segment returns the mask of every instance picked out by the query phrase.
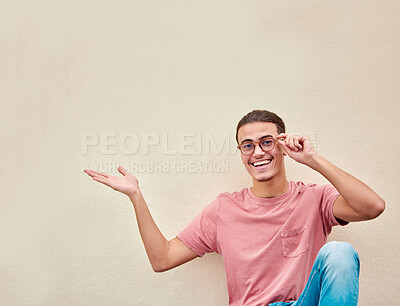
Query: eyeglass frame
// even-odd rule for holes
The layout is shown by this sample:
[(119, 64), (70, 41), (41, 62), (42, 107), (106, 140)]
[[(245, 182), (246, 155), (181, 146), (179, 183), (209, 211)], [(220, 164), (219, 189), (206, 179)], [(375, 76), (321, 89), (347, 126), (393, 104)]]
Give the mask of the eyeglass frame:
[[(257, 142), (251, 141), (245, 141), (238, 145), (237, 147), (242, 154), (245, 155), (249, 155), (253, 154), (255, 150), (257, 145), (258, 145), (263, 152), (267, 152), (272, 150), (274, 149), (276, 144), (278, 141), (276, 138), (272, 137), (266, 137)], [(247, 154), (243, 153), (242, 148), (241, 150), (241, 145), (246, 144), (246, 143), (250, 143), (254, 144), (254, 146), (252, 152)], [(266, 140), (271, 140), (273, 141), (273, 145), (271, 149), (267, 150), (264, 150), (261, 145), (260, 143)]]

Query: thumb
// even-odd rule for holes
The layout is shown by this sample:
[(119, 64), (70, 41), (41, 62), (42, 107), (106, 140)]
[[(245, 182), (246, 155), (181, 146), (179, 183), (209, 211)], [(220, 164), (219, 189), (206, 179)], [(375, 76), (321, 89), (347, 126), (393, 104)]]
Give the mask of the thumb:
[(123, 175), (124, 175), (124, 176), (128, 174), (127, 170), (121, 166), (119, 166), (117, 170)]

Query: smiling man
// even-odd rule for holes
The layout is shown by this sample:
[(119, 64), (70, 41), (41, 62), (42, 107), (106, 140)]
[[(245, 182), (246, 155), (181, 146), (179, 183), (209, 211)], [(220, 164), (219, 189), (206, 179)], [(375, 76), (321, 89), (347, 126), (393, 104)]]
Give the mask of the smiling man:
[[(357, 305), (358, 295), (359, 260), (356, 252), (350, 244), (342, 242), (325, 242), (334, 225), (345, 225), (349, 222), (373, 219), (383, 212), (385, 205), (383, 199), (363, 183), (332, 164), (317, 153), (308, 137), (286, 134), (284, 122), (274, 113), (262, 110), (255, 110), (243, 117), (237, 125), (236, 138), (241, 155), (242, 162), (253, 180), (253, 186), (233, 193), (222, 193), (212, 202), (175, 238), (169, 241), (162, 235), (152, 218), (139, 188), (137, 179), (120, 166), (119, 170), (123, 177), (117, 177), (89, 170), (85, 170), (93, 179), (129, 196), (134, 206), (141, 236), (153, 270), (159, 272), (168, 270), (210, 252), (217, 252), (223, 257), (230, 305)], [(287, 180), (284, 160), (286, 155), (323, 175), (331, 184), (323, 185), (307, 184)]]

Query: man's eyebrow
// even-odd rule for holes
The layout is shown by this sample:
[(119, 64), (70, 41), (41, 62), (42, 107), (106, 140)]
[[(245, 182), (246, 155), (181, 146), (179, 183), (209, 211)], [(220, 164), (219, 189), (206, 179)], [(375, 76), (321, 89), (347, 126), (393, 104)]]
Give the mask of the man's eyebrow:
[[(259, 140), (266, 138), (272, 138), (275, 136), (271, 135), (265, 135), (261, 137), (260, 136)], [(243, 140), (242, 140), (241, 144), (245, 142), (249, 142), (247, 141), (253, 142), (253, 140), (251, 139), (245, 139)]]

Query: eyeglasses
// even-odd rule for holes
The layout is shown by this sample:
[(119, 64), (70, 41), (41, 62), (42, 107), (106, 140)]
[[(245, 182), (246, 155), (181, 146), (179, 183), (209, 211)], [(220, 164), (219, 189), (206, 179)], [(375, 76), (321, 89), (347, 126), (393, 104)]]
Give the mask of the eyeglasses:
[(275, 139), (270, 137), (261, 140), (258, 142), (247, 141), (240, 144), (236, 147), (241, 151), (242, 154), (246, 155), (250, 155), (254, 152), (256, 145), (259, 145), (261, 149), (265, 152), (272, 150), (275, 147), (275, 143), (278, 141)]

